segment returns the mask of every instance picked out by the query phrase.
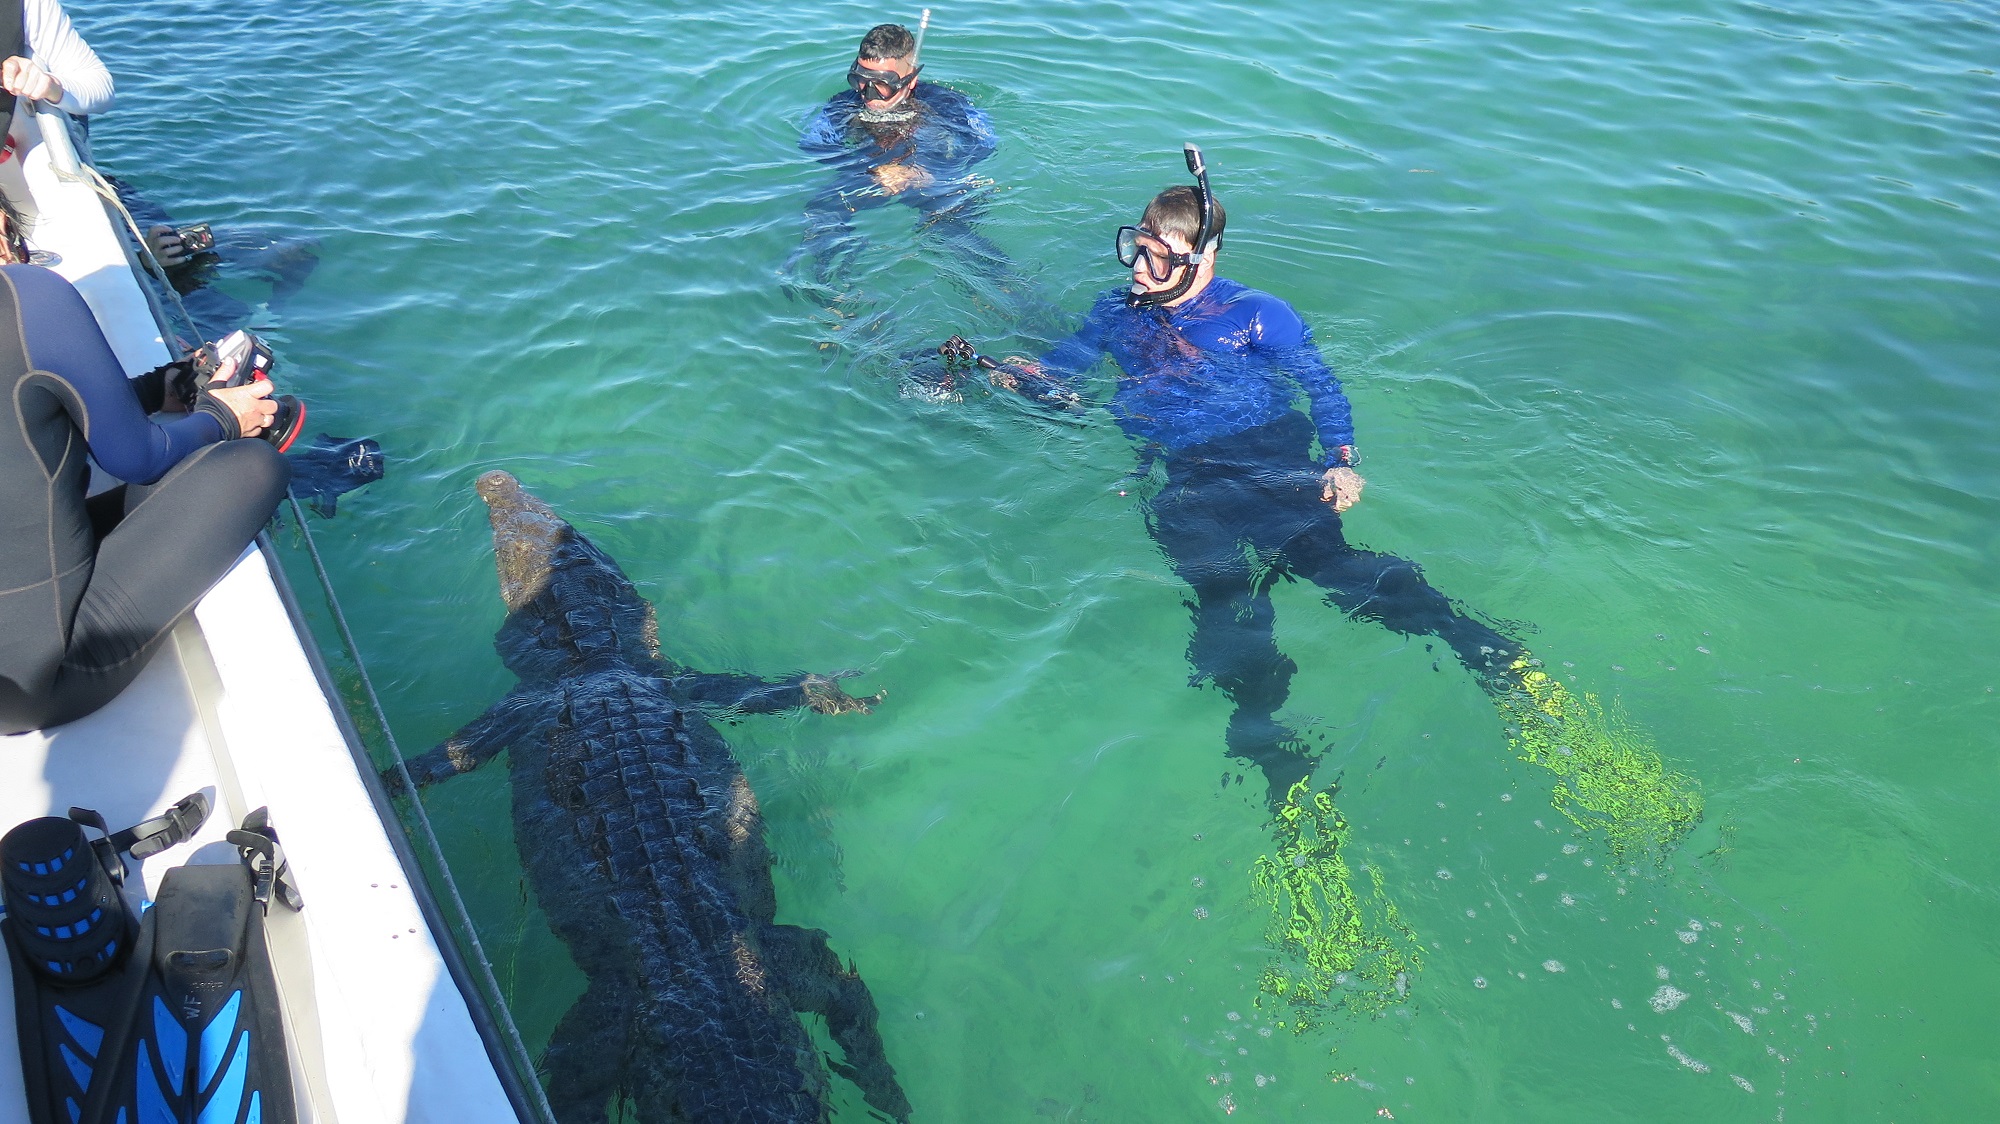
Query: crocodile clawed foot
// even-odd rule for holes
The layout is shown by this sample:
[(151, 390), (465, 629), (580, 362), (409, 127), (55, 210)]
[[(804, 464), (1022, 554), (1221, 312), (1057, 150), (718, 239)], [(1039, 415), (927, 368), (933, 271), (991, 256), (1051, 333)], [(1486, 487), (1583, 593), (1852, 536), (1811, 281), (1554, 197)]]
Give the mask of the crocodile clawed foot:
[(839, 679), (858, 673), (847, 671), (828, 676), (813, 674), (806, 675), (802, 683), (802, 688), (807, 705), (815, 712), (826, 715), (836, 715), (846, 713), (870, 713), (873, 707), (886, 698), (886, 688), (873, 695), (859, 698), (849, 695), (839, 684)]

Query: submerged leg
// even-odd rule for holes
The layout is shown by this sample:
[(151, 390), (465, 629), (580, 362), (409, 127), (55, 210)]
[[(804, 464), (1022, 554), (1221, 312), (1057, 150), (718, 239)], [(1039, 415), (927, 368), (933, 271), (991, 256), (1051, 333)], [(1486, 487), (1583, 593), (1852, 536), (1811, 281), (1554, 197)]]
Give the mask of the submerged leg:
[(1395, 556), (1351, 548), (1340, 537), (1338, 518), (1329, 513), (1296, 541), (1288, 552), (1302, 574), (1326, 591), (1328, 600), (1357, 619), (1373, 620), (1406, 635), (1433, 635), (1448, 644), (1494, 702), (1504, 722), (1509, 745), (1519, 758), (1548, 770), (1558, 777), (1552, 804), (1580, 828), (1603, 831), (1614, 859), (1629, 853), (1659, 855), (1675, 844), (1701, 818), (1702, 798), (1693, 780), (1668, 768), (1640, 733), (1606, 712), (1593, 695), (1573, 693), (1543, 670), (1520, 643), (1475, 619), (1425, 581), (1417, 564)]
[(905, 1122), (913, 1109), (897, 1081), (879, 1033), (877, 1006), (857, 971), (844, 967), (828, 946), (826, 932), (785, 925), (765, 925), (757, 935), (765, 960), (796, 1011), (818, 1013), (827, 1020), (829, 1032), (844, 1054), (841, 1062), (828, 1061), (831, 1068), (859, 1088), (870, 1106), (896, 1120)]
[[(1424, 579), (1417, 564), (1396, 556), (1347, 547), (1343, 541), (1341, 551), (1314, 550), (1312, 567), (1299, 566), (1302, 575), (1326, 592), (1327, 600), (1356, 619), (1375, 621), (1401, 634), (1436, 636), (1450, 646), (1461, 663), (1490, 688), (1522, 653), (1522, 645), (1469, 615)], [(1337, 517), (1328, 512), (1327, 518), (1335, 523), (1332, 533), (1338, 535)]]
[(622, 1087), (630, 1052), (636, 990), (631, 981), (621, 977), (603, 976), (594, 979), (558, 1025), (543, 1059), (549, 1104), (560, 1124), (597, 1124), (608, 1119), (612, 1098), (627, 1091)]
[(867, 245), (867, 239), (855, 231), (851, 216), (859, 210), (879, 206), (885, 202), (878, 192), (871, 192), (866, 181), (847, 175), (818, 192), (808, 203), (803, 216), (804, 233), (800, 244), (782, 268), (788, 294), (795, 296), (810, 290), (815, 301), (825, 307), (836, 305), (852, 295), (852, 274)]
[(1187, 654), (1194, 671), (1193, 683), (1211, 682), (1236, 704), (1225, 734), (1229, 754), (1256, 764), (1266, 777), (1269, 803), (1277, 806), (1294, 784), (1309, 775), (1314, 762), (1295, 733), (1278, 721), (1275, 713), (1286, 701), (1296, 664), (1276, 647), (1273, 610), (1268, 590), (1278, 570), (1253, 571), (1242, 538), (1242, 512), (1215, 488), (1171, 487), (1151, 504), (1149, 528), (1177, 574), (1193, 588), (1194, 598), (1188, 603), (1194, 623)]

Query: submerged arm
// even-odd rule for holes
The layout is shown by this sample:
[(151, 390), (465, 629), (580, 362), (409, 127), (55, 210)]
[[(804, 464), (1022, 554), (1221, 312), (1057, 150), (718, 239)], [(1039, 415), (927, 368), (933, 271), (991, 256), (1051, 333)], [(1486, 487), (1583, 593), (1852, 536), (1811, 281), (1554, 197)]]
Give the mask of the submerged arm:
[(1342, 513), (1360, 500), (1366, 481), (1353, 467), (1359, 461), (1355, 449), (1351, 406), (1335, 374), (1313, 342), (1312, 333), (1289, 305), (1275, 301), (1259, 312), (1256, 325), (1257, 348), (1267, 354), (1303, 388), (1309, 400), (1311, 414), (1322, 448), (1322, 499)]
[[(1104, 323), (1100, 308), (1093, 308), (1080, 328), (1056, 344), (1036, 360), (1013, 355), (995, 364), (982, 360), (990, 384), (1037, 403), (1072, 410), (1081, 410), (1086, 403), (1079, 388), (1084, 374), (1097, 364), (1104, 352)], [(961, 358), (971, 350), (954, 336), (954, 342), (961, 343)]]
[(928, 87), (925, 99), (934, 115), (929, 126), (922, 131), (916, 159), (939, 181), (949, 182), (962, 180), (971, 175), (972, 167), (997, 151), (998, 140), (990, 115), (975, 107), (963, 94), (941, 87)]
[(1323, 463), (1329, 467), (1348, 463), (1354, 439), (1351, 406), (1336, 375), (1319, 352), (1310, 330), (1288, 304), (1274, 300), (1258, 311), (1255, 333), (1257, 347), (1300, 385), (1309, 399), (1311, 414), (1324, 452)]

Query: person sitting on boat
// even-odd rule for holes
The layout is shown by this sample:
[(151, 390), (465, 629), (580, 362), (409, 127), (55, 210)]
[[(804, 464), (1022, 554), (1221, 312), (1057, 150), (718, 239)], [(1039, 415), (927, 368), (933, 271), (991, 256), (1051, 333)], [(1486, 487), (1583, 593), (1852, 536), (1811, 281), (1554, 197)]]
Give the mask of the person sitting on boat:
[(805, 211), (805, 238), (785, 270), (796, 275), (807, 258), (812, 262), (803, 279), (841, 298), (849, 288), (847, 276), (865, 243), (854, 232), (851, 217), (858, 211), (901, 202), (922, 212), (925, 232), (942, 240), (971, 274), (986, 278), (1015, 274), (1011, 260), (972, 226), (984, 203), (986, 182), (971, 171), (998, 148), (992, 119), (958, 90), (921, 79), (921, 38), (900, 24), (881, 24), (865, 34), (847, 77), (849, 88), (829, 99), (805, 126), (799, 147), (837, 170), (836, 178), (812, 198)]
[(72, 114), (82, 116), (104, 112), (113, 105), (115, 90), (112, 76), (71, 23), (59, 0), (18, 0), (13, 4), (0, 4), (0, 72), (0, 109), (11, 109), (17, 98), (54, 103)]
[[(148, 414), (177, 407), (166, 367), (129, 381), (81, 295), (57, 273), (32, 265), (0, 265), (0, 384), (9, 388), (0, 425), (0, 648), (0, 735), (42, 729), (83, 717), (107, 703), (138, 675), (178, 619), (226, 572), (271, 516), (285, 494), (290, 472), (286, 459), (259, 435), (275, 416), (268, 382), (199, 388), (186, 415), (157, 422)], [(90, 461), (128, 484), (86, 498)]]

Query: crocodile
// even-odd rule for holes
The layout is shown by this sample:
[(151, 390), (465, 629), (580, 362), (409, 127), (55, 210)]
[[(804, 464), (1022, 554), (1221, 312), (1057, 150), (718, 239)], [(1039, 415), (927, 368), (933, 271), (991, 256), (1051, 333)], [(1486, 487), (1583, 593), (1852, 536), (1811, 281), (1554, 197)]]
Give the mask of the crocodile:
[[(851, 963), (844, 968), (823, 931), (776, 923), (772, 864), (757, 799), (730, 748), (707, 717), (810, 708), (821, 713), (865, 712), (883, 696), (854, 699), (831, 676), (803, 675), (783, 680), (694, 672), (661, 656), (656, 615), (614, 561), (504, 471), (482, 474), (475, 487), (489, 508), (501, 594), (509, 611), (494, 644), (520, 686), (434, 749), (406, 763), (412, 782), (421, 787), (464, 773), (508, 750), (517, 845), (531, 884), (556, 933), (588, 980), (586, 990), (560, 1021), (542, 1061), (548, 1098), (561, 1124), (589, 1124), (629, 1110), (640, 1121), (823, 1122), (831, 1117), (831, 1080), (800, 1015), (821, 1015), (843, 1058), (825, 1056), (826, 1067), (853, 1083), (876, 1114), (904, 1122), (911, 1110), (880, 1040), (875, 1001)], [(392, 767), (384, 777), (397, 790), (402, 780)]]

